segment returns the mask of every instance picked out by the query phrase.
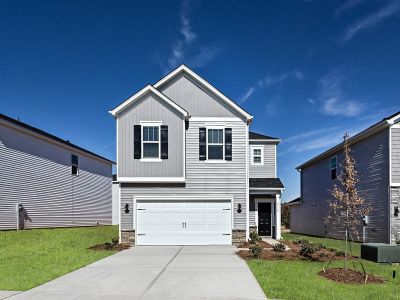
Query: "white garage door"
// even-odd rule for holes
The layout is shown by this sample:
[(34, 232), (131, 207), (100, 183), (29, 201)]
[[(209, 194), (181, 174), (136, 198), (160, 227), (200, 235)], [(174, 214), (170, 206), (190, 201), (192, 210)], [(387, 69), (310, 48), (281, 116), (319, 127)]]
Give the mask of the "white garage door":
[(168, 200), (162, 201), (137, 201), (137, 245), (224, 245), (231, 244), (231, 220), (232, 218), (230, 201), (183, 201), (179, 200), (175, 201)]

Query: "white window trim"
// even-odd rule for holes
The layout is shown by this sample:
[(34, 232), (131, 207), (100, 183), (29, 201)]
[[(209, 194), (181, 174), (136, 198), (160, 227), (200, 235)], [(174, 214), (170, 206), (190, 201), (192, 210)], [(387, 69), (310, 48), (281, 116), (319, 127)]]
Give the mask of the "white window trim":
[[(251, 146), (251, 165), (260, 166), (264, 165), (264, 147), (262, 146)], [(255, 155), (254, 154), (254, 150), (260, 150), (261, 152), (261, 162), (259, 163), (255, 163), (254, 160)]]
[[(210, 126), (206, 126), (206, 158), (205, 162), (208, 163), (226, 163), (225, 156), (225, 126), (217, 125), (208, 125)], [(222, 150), (223, 158), (221, 159), (208, 159), (208, 145), (209, 147), (208, 138), (208, 130), (210, 129), (222, 129), (223, 131), (223, 144), (222, 142), (223, 152)], [(213, 145), (221, 145), (219, 144), (210, 144)]]
[[(331, 156), (329, 159), (329, 164), (330, 170), (329, 177), (331, 181), (336, 180), (338, 176), (337, 172), (338, 168), (338, 159), (336, 154), (335, 156)], [(331, 163), (331, 161), (334, 157), (336, 161), (336, 178), (334, 179), (332, 179), (332, 170), (335, 168), (332, 168)]]
[[(140, 122), (141, 128), (141, 157), (140, 162), (162, 162), (161, 155), (161, 128), (162, 122), (160, 121), (142, 121)], [(143, 157), (144, 153), (144, 149), (143, 144), (146, 143), (158, 143), (159, 147), (158, 156), (158, 158), (152, 157), (147, 158)], [(145, 126), (148, 127), (146, 126), (158, 127), (158, 142), (152, 141), (144, 141), (144, 136), (143, 131)]]

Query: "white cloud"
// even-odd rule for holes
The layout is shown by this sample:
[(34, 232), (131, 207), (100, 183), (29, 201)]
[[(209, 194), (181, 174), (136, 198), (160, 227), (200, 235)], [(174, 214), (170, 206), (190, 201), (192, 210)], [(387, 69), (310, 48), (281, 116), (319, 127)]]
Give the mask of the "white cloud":
[(366, 104), (362, 102), (352, 99), (348, 101), (344, 94), (342, 84), (347, 77), (343, 70), (338, 68), (329, 72), (322, 77), (319, 81), (320, 90), (319, 95), (319, 102), (321, 103), (320, 110), (323, 114), (331, 116), (341, 116), (352, 117), (357, 116), (363, 112), (366, 108)]
[(349, 10), (353, 9), (358, 6), (362, 3), (366, 1), (364, 0), (349, 0), (343, 3), (343, 4), (339, 6), (335, 13), (335, 16), (339, 16), (345, 12)]
[(400, 1), (393, 1), (388, 4), (380, 9), (360, 19), (347, 28), (345, 32), (343, 37), (342, 42), (346, 42), (350, 40), (360, 32), (368, 28), (376, 25), (380, 23), (380, 22), (397, 14), (400, 12)]
[(310, 98), (309, 99), (308, 97), (307, 102), (313, 105), (317, 104), (316, 103), (316, 101), (314, 99)]
[(301, 73), (303, 72), (297, 70), (293, 70), (293, 71), (285, 73), (280, 74), (275, 76), (268, 76), (259, 80), (253, 85), (247, 88), (243, 95), (239, 97), (239, 101), (242, 103), (248, 100), (257, 90), (265, 87), (269, 87), (280, 84), (289, 79), (294, 79), (298, 81), (302, 81), (304, 78), (304, 73)]
[[(158, 56), (156, 60), (165, 73), (183, 63), (189, 64), (191, 68), (202, 67), (206, 65), (215, 58), (222, 49), (217, 44), (206, 46), (197, 45), (198, 35), (193, 29), (190, 15), (191, 15), (193, 9), (192, 2), (185, 0), (181, 3), (181, 8), (179, 17), (180, 19), (180, 29), (181, 37), (174, 42), (171, 47), (171, 52), (167, 58), (167, 63), (162, 63)], [(195, 43), (197, 47), (193, 47)]]

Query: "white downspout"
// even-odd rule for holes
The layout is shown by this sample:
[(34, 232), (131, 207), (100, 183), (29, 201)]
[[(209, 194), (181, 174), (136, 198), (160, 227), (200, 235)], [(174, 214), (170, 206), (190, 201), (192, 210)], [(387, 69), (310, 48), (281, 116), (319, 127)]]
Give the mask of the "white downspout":
[(279, 240), (281, 239), (281, 196), (280, 194), (276, 194), (276, 239)]

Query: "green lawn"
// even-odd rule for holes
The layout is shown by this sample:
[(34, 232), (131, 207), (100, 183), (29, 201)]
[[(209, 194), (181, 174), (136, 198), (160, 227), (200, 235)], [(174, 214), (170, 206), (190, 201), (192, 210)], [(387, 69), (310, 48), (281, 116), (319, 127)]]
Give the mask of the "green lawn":
[[(394, 267), (386, 265), (380, 265), (367, 261), (363, 261), (365, 267), (367, 272), (388, 278), (389, 282), (385, 284), (355, 285), (351, 285), (336, 283), (321, 277), (317, 274), (327, 263), (312, 262), (304, 261), (280, 261), (250, 260), (248, 264), (256, 277), (268, 298), (287, 299), (356, 299), (400, 299), (400, 277), (393, 279), (391, 277)], [(327, 247), (343, 250), (345, 245), (343, 241), (338, 240), (306, 236), (294, 234), (284, 234), (283, 238), (289, 240), (299, 239), (304, 238), (314, 242), (321, 243)], [(344, 264), (342, 260), (331, 263), (330, 267), (343, 267)], [(354, 248), (359, 253), (360, 245), (355, 243)], [(360, 264), (357, 261), (356, 268), (361, 270)], [(398, 277), (400, 274), (400, 270), (397, 266)]]
[(26, 290), (68, 273), (114, 253), (113, 251), (96, 251), (86, 249), (91, 246), (109, 241), (114, 237), (118, 237), (118, 226), (99, 226), (97, 227), (75, 228), (49, 229), (37, 229), (21, 231), (0, 231), (0, 290)]

